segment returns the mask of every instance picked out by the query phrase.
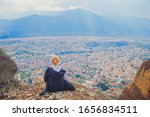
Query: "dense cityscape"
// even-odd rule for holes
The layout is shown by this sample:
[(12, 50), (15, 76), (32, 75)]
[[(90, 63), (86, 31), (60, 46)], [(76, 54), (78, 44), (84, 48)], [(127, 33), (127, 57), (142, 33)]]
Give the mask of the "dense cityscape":
[(51, 55), (55, 54), (61, 56), (61, 65), (67, 72), (65, 77), (71, 81), (75, 81), (80, 83), (85, 86), (93, 88), (98, 88), (102, 92), (103, 92), (108, 96), (112, 98), (116, 98), (121, 92), (125, 86), (133, 80), (137, 71), (144, 60), (150, 59), (150, 50), (149, 43), (146, 39), (142, 38), (138, 39), (134, 38), (125, 38), (93, 37), (77, 37), (69, 36), (67, 37), (49, 37), (27, 38), (0, 40), (0, 48), (4, 49), (12, 58), (17, 63), (18, 69), (17, 77), (19, 80), (23, 80), (27, 82), (32, 84), (33, 79), (43, 77), (45, 71), (47, 66), (50, 66), (50, 59)]

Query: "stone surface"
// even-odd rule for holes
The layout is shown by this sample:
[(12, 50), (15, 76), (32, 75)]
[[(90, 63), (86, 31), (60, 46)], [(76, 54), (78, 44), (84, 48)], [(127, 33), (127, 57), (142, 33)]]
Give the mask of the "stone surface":
[(124, 100), (128, 99), (127, 100), (131, 99), (132, 100), (136, 100), (140, 99), (145, 100), (147, 99), (148, 101), (150, 98), (150, 61), (145, 61), (141, 66), (135, 77), (135, 78), (132, 84), (130, 84), (126, 87), (125, 88), (122, 93), (119, 97), (119, 99), (126, 99)]
[[(104, 94), (100, 93), (97, 89), (86, 88), (88, 87), (83, 86), (80, 84), (74, 82), (72, 83), (73, 85), (77, 90), (73, 91), (67, 91), (52, 93), (48, 93), (43, 96), (40, 96), (39, 94), (42, 90), (40, 89), (43, 89), (45, 85), (44, 81), (40, 78), (41, 82), (34, 81), (34, 84), (32, 85), (28, 85), (22, 82), (16, 90), (10, 91), (10, 93), (6, 93), (8, 94), (2, 98), (4, 99), (11, 100), (9, 99), (18, 100), (98, 100), (107, 99)], [(38, 80), (40, 79), (36, 79), (34, 80)]]

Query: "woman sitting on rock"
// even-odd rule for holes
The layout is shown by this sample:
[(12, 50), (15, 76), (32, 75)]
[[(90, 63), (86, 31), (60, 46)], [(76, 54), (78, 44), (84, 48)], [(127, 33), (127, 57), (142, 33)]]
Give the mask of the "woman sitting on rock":
[(46, 84), (46, 88), (42, 91), (43, 92), (39, 94), (42, 95), (43, 95), (48, 92), (52, 92), (63, 91), (71, 91), (75, 90), (75, 89), (71, 83), (64, 79), (64, 75), (66, 72), (67, 71), (63, 70), (61, 66), (59, 66), (60, 61), (60, 57), (55, 55), (54, 54), (51, 58), (51, 62), (52, 66), (47, 68), (47, 69), (44, 76), (44, 80)]

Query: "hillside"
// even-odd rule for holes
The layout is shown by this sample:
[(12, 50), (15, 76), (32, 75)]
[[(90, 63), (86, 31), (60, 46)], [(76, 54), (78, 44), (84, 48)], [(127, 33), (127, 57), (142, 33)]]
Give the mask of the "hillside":
[(119, 99), (132, 100), (144, 99), (148, 99), (149, 101), (150, 97), (150, 61), (147, 61), (143, 63), (140, 68), (136, 75), (134, 80), (132, 84), (130, 84), (124, 89), (122, 93), (119, 97)]
[(72, 91), (67, 91), (52, 93), (47, 93), (46, 95), (42, 96), (39, 95), (39, 94), (43, 89), (45, 86), (45, 82), (44, 84), (43, 78), (38, 78), (40, 79), (35, 79), (33, 84), (32, 85), (28, 85), (24, 83), (20, 83), (22, 84), (16, 89), (18, 90), (14, 90), (6, 94), (5, 93), (5, 98), (2, 99), (9, 100), (40, 100), (98, 100), (107, 99), (104, 95), (97, 90), (95, 89), (90, 89), (79, 84), (73, 82), (73, 84), (76, 89), (77, 90), (70, 92)]
[(68, 10), (66, 11), (54, 12), (38, 13), (23, 17), (18, 19), (10, 20), (0, 20), (0, 38), (12, 38), (23, 37), (44, 36), (51, 36), (78, 35), (93, 35), (99, 36), (97, 35), (106, 36), (150, 36), (149, 31), (150, 33), (150, 21), (149, 19), (139, 18), (115, 18), (117, 19), (110, 18), (106, 18), (98, 15), (92, 12), (81, 9), (76, 9), (72, 10)]

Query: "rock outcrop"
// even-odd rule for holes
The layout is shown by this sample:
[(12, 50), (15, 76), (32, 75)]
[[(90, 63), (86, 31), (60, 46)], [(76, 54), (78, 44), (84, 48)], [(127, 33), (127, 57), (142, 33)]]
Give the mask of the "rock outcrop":
[(15, 62), (2, 50), (0, 48), (0, 98), (5, 97), (3, 94), (8, 92), (8, 91), (13, 89), (17, 87), (18, 83), (18, 82), (14, 77), (15, 74), (17, 70), (17, 66)]
[(8, 96), (2, 99), (7, 100), (100, 100), (107, 99), (103, 94), (96, 89), (93, 88), (93, 89), (85, 87), (80, 84), (74, 82), (72, 83), (76, 90), (74, 91), (65, 91), (53, 93), (47, 93), (46, 95), (42, 96), (39, 95), (39, 94), (43, 89), (45, 86), (45, 82), (44, 84), (43, 78), (39, 78), (35, 79), (32, 85), (29, 85), (22, 82), (18, 88), (16, 89), (18, 90), (10, 91), (12, 92), (5, 94)]
[(145, 61), (141, 66), (135, 77), (135, 78), (132, 84), (130, 84), (126, 87), (125, 88), (122, 93), (119, 97), (119, 99), (126, 100), (149, 100), (150, 98), (150, 61)]

